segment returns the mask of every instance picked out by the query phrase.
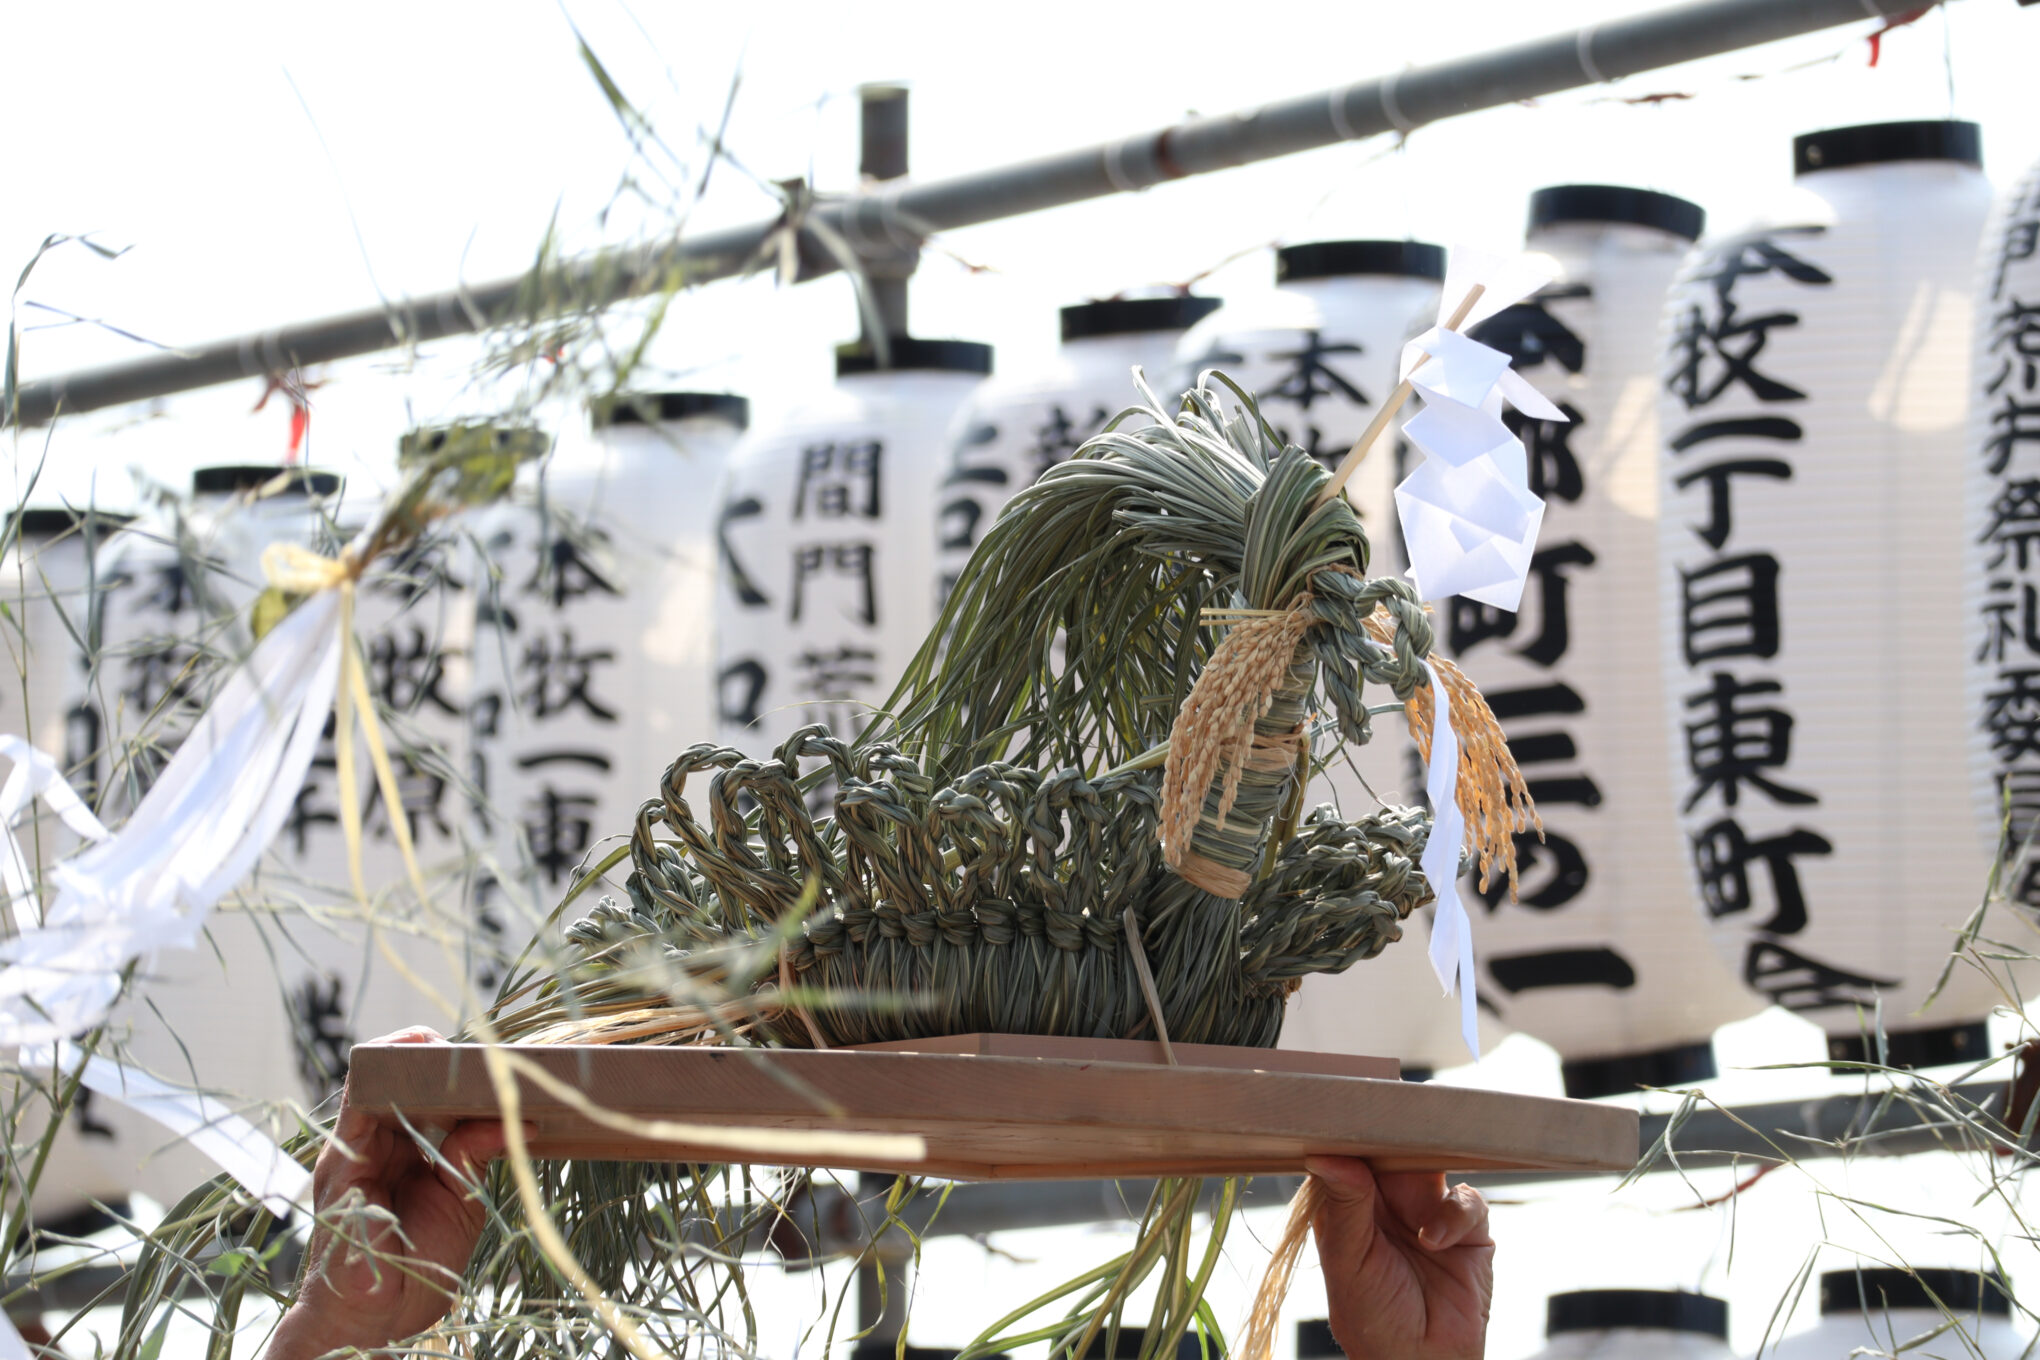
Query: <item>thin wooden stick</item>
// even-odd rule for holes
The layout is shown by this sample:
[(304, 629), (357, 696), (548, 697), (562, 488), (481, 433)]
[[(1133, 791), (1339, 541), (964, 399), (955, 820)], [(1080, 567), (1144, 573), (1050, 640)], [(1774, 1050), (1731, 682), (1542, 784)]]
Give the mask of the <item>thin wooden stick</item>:
[[(1405, 377), (1360, 435), (1322, 491), (1316, 504), (1320, 506), (1337, 496), (1412, 393), (1413, 387), (1409, 378)], [(1475, 284), (1441, 328), (1454, 331), (1462, 324), (1485, 291), (1484, 285)], [(1411, 372), (1421, 367), (1431, 357), (1427, 354), (1419, 357)]]

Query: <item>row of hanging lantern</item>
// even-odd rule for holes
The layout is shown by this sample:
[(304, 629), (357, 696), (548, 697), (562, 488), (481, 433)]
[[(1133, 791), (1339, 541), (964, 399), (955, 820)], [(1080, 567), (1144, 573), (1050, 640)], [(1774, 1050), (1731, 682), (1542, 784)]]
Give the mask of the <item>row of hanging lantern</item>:
[[(1864, 1057), (1864, 1009), (1881, 1005), (1890, 1061), (1917, 1066), (1979, 1056), (1994, 989), (1974, 970), (1955, 969), (1929, 1018), (1918, 1017), (1960, 923), (1981, 896), (2007, 776), (2021, 835), (2040, 806), (2040, 726), (2032, 717), (2040, 642), (2019, 508), (2024, 444), (2040, 441), (2040, 360), (2018, 287), (2032, 260), (2040, 193), (2027, 185), (2000, 226), (1974, 441), (1991, 484), (1971, 496), (1972, 587), (1961, 595), (1961, 490), (1949, 462), (1966, 408), (1970, 282), (1987, 196), (1973, 124), (1914, 122), (1800, 137), (1794, 199), (1755, 227), (1701, 242), (1701, 210), (1664, 193), (1570, 185), (1536, 195), (1526, 247), (1557, 262), (1556, 283), (1481, 329), (1572, 421), (1515, 420), (1548, 515), (1520, 617), (1454, 600), (1439, 633), (1495, 702), (1546, 819), (1546, 837), (1520, 846), (1528, 870), (1519, 903), (1487, 889), (1483, 1003), (1492, 1020), (1554, 1044), (1573, 1095), (1603, 1095), (1712, 1075), (1711, 1033), (1773, 1001), (1822, 1023), (1839, 1058)], [(1046, 372), (983, 384), (914, 379), (925, 343), (900, 341), (902, 370), (889, 378), (846, 369), (832, 400), (739, 447), (722, 511), (719, 667), (725, 739), (759, 755), (809, 720), (854, 732), (892, 687), (943, 593), (995, 510), (1127, 403), (1124, 371), (1138, 363), (1169, 392), (1214, 366), (1243, 381), (1286, 436), (1328, 459), (1341, 455), (1395, 382), (1399, 344), (1435, 312), (1444, 252), (1416, 242), (1321, 242), (1281, 250), (1274, 292), (1216, 310), (1191, 297), (1112, 301), (1065, 309), (1063, 348)], [(1414, 1067), (1453, 1059), (1450, 1021), (1412, 949), (1304, 988), (1284, 1042), (1395, 1051)], [(1386, 723), (1381, 742), (1322, 779), (1313, 795), (1352, 803), (1415, 792)], [(1391, 493), (1399, 458), (1364, 464), (1352, 495), (1378, 546), (1399, 554)], [(1970, 713), (1930, 697), (1940, 657), (1962, 644), (1963, 598), (1979, 600), (1965, 654), (1998, 666), (1973, 678)], [(1965, 725), (1976, 738), (1980, 773), (1964, 769)], [(1987, 804), (1980, 838), (1964, 785)]]
[(1750, 989), (1822, 1025), (1835, 1058), (1866, 1059), (1866, 1012), (1880, 1011), (1893, 1063), (1928, 1066), (1983, 1057), (1987, 1014), (2004, 998), (1980, 970), (1955, 966), (1927, 1016), (1915, 1014), (1940, 984), (1955, 933), (1985, 895), (1993, 837), (1979, 834), (1965, 761), (1967, 717), (1944, 676), (1965, 653), (1963, 442), (1977, 249), (1990, 201), (1975, 124), (1931, 121), (1845, 128), (1796, 139), (1794, 196), (1751, 228), (1705, 242), (1687, 258), (1666, 302), (1660, 416), (1660, 581), (1675, 762), (1672, 786), (1698, 904), (1722, 953)]
[[(1987, 251), (1974, 401), (1967, 377), (1971, 274), (1987, 196), (1971, 124), (1901, 124), (1800, 138), (1800, 196), (1759, 228), (1702, 242), (1697, 207), (1647, 191), (1571, 185), (1535, 196), (1526, 247), (1559, 263), (1553, 286), (1480, 332), (1574, 419), (1517, 422), (1548, 517), (1520, 618), (1453, 601), (1439, 635), (1491, 695), (1547, 818), (1517, 904), (1492, 894), (1481, 942), (1491, 1019), (1553, 1043), (1579, 1096), (1707, 1076), (1711, 1031), (1772, 999), (1820, 1020), (1848, 1056), (1862, 1005), (1882, 1000), (1894, 1061), (1927, 1063), (1980, 1053), (1981, 1020), (1998, 997), (1958, 968), (1926, 1026), (1910, 1015), (1936, 980), (1950, 935), (1979, 895), (2007, 782), (2018, 835), (2031, 824), (2040, 738), (2019, 697), (2040, 647), (2020, 505), (2040, 502), (2026, 444), (2040, 441), (2032, 307), (2040, 193), (2031, 181), (2009, 197)], [(844, 347), (829, 396), (744, 439), (740, 399), (675, 393), (622, 404), (472, 532), (485, 552), (403, 563), (364, 587), (360, 627), (376, 696), (392, 711), (403, 815), (446, 918), (419, 915), (375, 782), (363, 763), (364, 882), (378, 898), (379, 942), (352, 915), (332, 752), (323, 753), (279, 848), (302, 913), (229, 915), (218, 933), (248, 937), (191, 973), (150, 978), (151, 999), (181, 987), (197, 1009), (161, 1028), (229, 1039), (269, 1098), (325, 1091), (351, 1036), (437, 1013), (422, 997), (492, 984), (499, 945), (525, 937), (602, 835), (624, 830), (673, 752), (710, 733), (759, 755), (811, 720), (854, 734), (922, 642), (947, 584), (1000, 506), (1128, 403), (1133, 365), (1166, 392), (1217, 366), (1260, 393), (1269, 420), (1328, 460), (1341, 454), (1395, 384), (1399, 344), (1436, 311), (1443, 250), (1417, 242), (1323, 242), (1281, 250), (1273, 293), (1223, 306), (1190, 296), (1109, 300), (1064, 309), (1064, 346), (1044, 372), (990, 381), (986, 346), (891, 336), (885, 368), (867, 346)], [(169, 743), (196, 707), (194, 656), (237, 651), (268, 542), (333, 545), (370, 516), (317, 474), (249, 502), (270, 468), (202, 471), (188, 501), (149, 517), (99, 552), (102, 664), (74, 675), (35, 736), (67, 745), (115, 812), (150, 775), (146, 755), (107, 768), (102, 755)], [(1455, 1025), (1414, 947), (1304, 989), (1284, 1042), (1395, 1053), (1414, 1069), (1455, 1061)], [(1385, 721), (1376, 748), (1326, 775), (1314, 797), (1415, 796)], [(1353, 495), (1379, 551), (1400, 555), (1391, 494), (1397, 458), (1366, 464)], [(1933, 660), (1959, 645), (1972, 664), (1968, 707), (1932, 701)], [(1971, 412), (1968, 526), (1949, 460)], [(1710, 922), (1725, 962), (1697, 946)]]

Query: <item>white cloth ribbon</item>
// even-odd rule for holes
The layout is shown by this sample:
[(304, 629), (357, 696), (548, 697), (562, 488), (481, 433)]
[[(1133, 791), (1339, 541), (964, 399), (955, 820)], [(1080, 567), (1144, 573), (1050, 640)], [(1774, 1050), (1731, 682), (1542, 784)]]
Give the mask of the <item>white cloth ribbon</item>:
[[(289, 814), (303, 783), (332, 704), (342, 651), (339, 592), (327, 590), (306, 600), (276, 625), (228, 680), (123, 827), (50, 871), (58, 894), (42, 923), (0, 944), (0, 1045), (51, 1044), (99, 1024), (118, 997), (122, 970), (133, 960), (165, 947), (194, 945), (212, 908), (250, 872)], [(60, 813), (77, 799), (60, 777), (28, 760), (19, 764), (0, 793), (0, 809), (11, 790), (28, 787)], [(17, 851), (10, 869), (23, 870)]]
[(1465, 836), (1465, 821), (1457, 801), (1459, 744), (1452, 722), (1449, 696), (1434, 665), (1430, 670), (1435, 712), (1425, 786), (1432, 806), (1432, 825), (1420, 865), (1435, 895), (1428, 957), (1447, 997), (1458, 991), (1461, 1004), (1462, 1037), (1471, 1056), (1480, 1057), (1471, 922), (1458, 890), (1460, 855)]
[(281, 1215), (306, 1198), (312, 1176), (267, 1133), (233, 1111), (219, 1097), (169, 1083), (108, 1058), (86, 1054), (73, 1043), (65, 1042), (21, 1050), (20, 1061), (25, 1069), (49, 1070), (60, 1080), (62, 1073), (79, 1072), (80, 1083), (91, 1091), (117, 1101), (155, 1121), (214, 1162), (274, 1214)]
[(38, 903), (32, 888), (33, 873), (13, 832), (33, 799), (40, 797), (67, 827), (89, 843), (104, 840), (111, 834), (71, 788), (55, 760), (20, 736), (0, 735), (0, 753), (14, 764), (4, 785), (0, 785), (0, 878), (17, 921), (23, 920)]

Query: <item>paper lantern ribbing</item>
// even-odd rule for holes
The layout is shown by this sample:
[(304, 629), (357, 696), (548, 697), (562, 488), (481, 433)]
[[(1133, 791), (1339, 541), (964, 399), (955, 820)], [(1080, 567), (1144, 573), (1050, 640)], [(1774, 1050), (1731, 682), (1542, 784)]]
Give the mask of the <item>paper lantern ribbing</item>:
[(1514, 902), (1501, 881), (1475, 891), (1489, 907), (1481, 928), (1483, 991), (1506, 1022), (1559, 1050), (1569, 1096), (1589, 1098), (1709, 1078), (1715, 1071), (1709, 1038), (1715, 1027), (1753, 1014), (1763, 1003), (1713, 957), (1702, 922), (1681, 897), (1664, 891), (1684, 873), (1685, 852), (1675, 815), (1658, 672), (1656, 334), (1664, 294), (1705, 217), (1698, 206), (1669, 195), (1619, 186), (1570, 185), (1540, 190), (1532, 199), (1526, 248), (1555, 260), (1560, 272), (1550, 287), (1480, 324), (1473, 336), (1500, 351), (1568, 417), (1560, 423), (1506, 411), (1503, 419), (1526, 445), (1530, 488), (1547, 506), (1520, 613), (1509, 613), (1460, 596), (1441, 606), (1441, 640), (1493, 703), (1543, 819), (1544, 835), (1516, 837), (1523, 878)]
[(1138, 397), (1129, 375), (1138, 366), (1154, 384), (1169, 382), (1177, 341), (1186, 329), (1219, 307), (1216, 299), (1181, 296), (1099, 300), (1060, 309), (1062, 343), (1051, 365), (1033, 374), (987, 379), (972, 395), (956, 425), (952, 460), (938, 496), (936, 561), (941, 599), (1004, 504), (1056, 463), (1062, 461)]
[[(1336, 466), (1396, 385), (1400, 346), (1436, 312), (1446, 261), (1442, 247), (1413, 241), (1355, 240), (1302, 243), (1277, 250), (1275, 287), (1266, 293), (1234, 299), (1187, 331), (1176, 348), (1175, 386), (1189, 386), (1202, 369), (1216, 367), (1257, 394), (1264, 415), (1288, 438)], [(1287, 1009), (1281, 1046), (1300, 1050), (1394, 1054), (1412, 1077), (1467, 1061), (1457, 1030), (1457, 1007), (1443, 995), (1416, 941), (1409, 941), (1359, 970), (1308, 976)], [(1307, 803), (1332, 802), (1354, 816), (1371, 810), (1379, 799), (1409, 803), (1421, 798), (1422, 776), (1406, 759), (1410, 744), (1403, 722), (1385, 715), (1374, 720), (1375, 739), (1313, 782)], [(1360, 466), (1347, 491), (1369, 533), (1378, 573), (1401, 560), (1391, 501), (1397, 462), (1384, 448)]]
[(716, 493), (727, 455), (748, 423), (748, 402), (734, 395), (676, 391), (627, 396), (594, 412), (592, 441), (562, 447), (519, 484), (510, 503), (486, 512), (473, 533), (489, 559), (480, 569), (468, 764), (480, 805), (478, 828), (492, 858), (476, 876), (472, 982), (486, 994), (496, 983), (502, 949), (516, 950), (546, 916), (602, 834), (626, 829), (675, 754), (715, 732), (715, 674), (712, 644)]
[(1664, 651), (1675, 788), (1693, 884), (1717, 945), (1748, 986), (1825, 1027), (1835, 1057), (1860, 1057), (1869, 1008), (1881, 1002), (1892, 1062), (1915, 1066), (1980, 1058), (1995, 992), (1981, 974), (1960, 966), (1930, 1012), (1917, 1016), (1987, 881), (1963, 762), (1965, 721), (1942, 676), (1963, 645), (1962, 489), (1950, 463), (1961, 445), (1968, 369), (1973, 261), (1989, 198), (1973, 123), (1894, 123), (1811, 134), (1796, 139), (1797, 199), (1754, 230), (1705, 242), (1690, 255), (1668, 299), (1660, 408)]
[(889, 342), (891, 368), (881, 369), (862, 345), (838, 349), (836, 385), (830, 393), (777, 425), (747, 434), (728, 458), (717, 523), (720, 563), (715, 620), (720, 735), (725, 744), (764, 757), (798, 727), (820, 721), (845, 740), (862, 730), (875, 706), (887, 698), (933, 624), (937, 607), (934, 524), (954, 418), (993, 364), (989, 345), (894, 336)]
[(1575, 1291), (1551, 1296), (1547, 1304), (1547, 1345), (1530, 1360), (1734, 1360), (1735, 1353), (1728, 1344), (1728, 1304), (1718, 1297), (1679, 1291), (1609, 1289)]
[(1963, 1336), (1942, 1332), (1934, 1349), (1989, 1360), (2009, 1360), (2029, 1354), (2028, 1340), (2012, 1322), (2007, 1286), (1974, 1270), (1873, 1268), (1824, 1272), (1820, 1279), (1819, 1322), (1786, 1336), (1764, 1354), (1779, 1360), (1825, 1360), (1859, 1353), (1870, 1354), (1910, 1339), (1942, 1331), (1952, 1314)]
[[(2036, 165), (1997, 201), (1980, 251), (1968, 430), (1964, 460), (1966, 523), (1964, 532), (1969, 744), (1974, 795), (1987, 850), (1995, 852), (2002, 832), (2011, 857), (2025, 846), (2040, 815), (2040, 554), (2033, 549), (2040, 540), (2040, 248), (2040, 163)], [(2010, 901), (2040, 909), (2040, 854), (2026, 853), (2022, 863), (2009, 858), (2003, 888)]]

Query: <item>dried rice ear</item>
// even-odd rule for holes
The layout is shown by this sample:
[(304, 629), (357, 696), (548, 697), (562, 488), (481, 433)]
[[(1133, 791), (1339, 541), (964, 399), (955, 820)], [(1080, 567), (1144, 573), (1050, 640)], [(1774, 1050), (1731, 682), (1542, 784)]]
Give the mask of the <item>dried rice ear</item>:
[[(1518, 869), (1515, 834), (1533, 832), (1542, 840), (1543, 828), (1523, 776), (1494, 714), (1474, 682), (1453, 662), (1434, 653), (1427, 660), (1437, 671), (1451, 702), (1453, 728), (1460, 744), (1457, 801), (1466, 822), (1470, 848), (1476, 856), (1482, 890), (1489, 885), (1497, 868), (1504, 872), (1512, 901), (1518, 893)], [(1434, 725), (1435, 698), (1430, 686), (1420, 686), (1404, 701), (1409, 730), (1421, 756), (1429, 761)], [(1383, 644), (1391, 643), (1397, 628), (1393, 614), (1378, 612), (1366, 620), (1367, 629)]]

